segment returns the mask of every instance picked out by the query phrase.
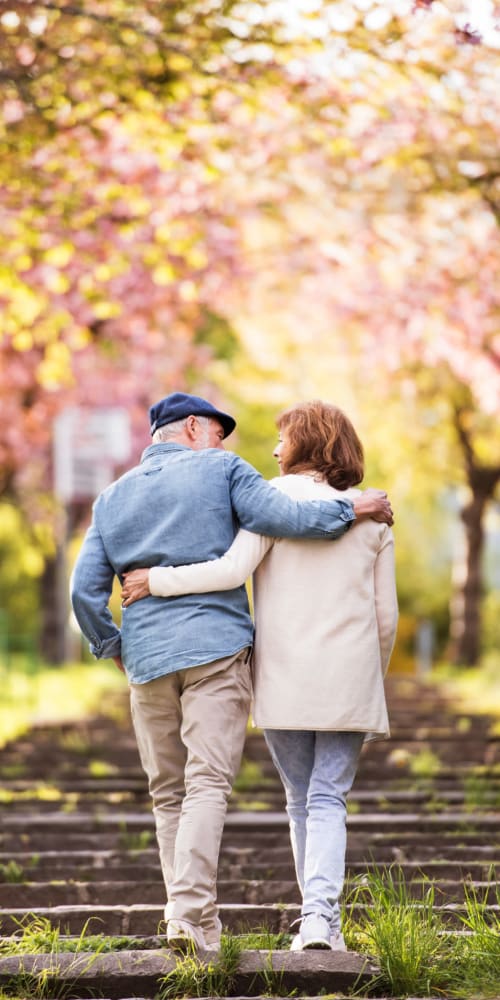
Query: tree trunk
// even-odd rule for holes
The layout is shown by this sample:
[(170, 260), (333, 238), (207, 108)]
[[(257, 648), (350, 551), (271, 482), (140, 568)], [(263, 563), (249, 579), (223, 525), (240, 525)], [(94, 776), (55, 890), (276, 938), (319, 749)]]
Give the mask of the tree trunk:
[(471, 666), (476, 664), (480, 656), (482, 581), (482, 558), (484, 543), (483, 515), (488, 496), (475, 494), (461, 512), (461, 516), (465, 529), (465, 551), (463, 559), (455, 569), (454, 584), (456, 588), (451, 604), (450, 638), (451, 642), (450, 657), (454, 664)]
[(66, 577), (66, 561), (64, 551), (59, 547), (54, 557), (47, 558), (40, 584), (40, 613), (41, 617), (40, 644), (40, 654), (46, 662), (57, 665), (63, 664), (67, 658), (68, 651), (67, 644), (69, 609), (67, 593), (68, 589)]
[(449, 655), (452, 662), (458, 665), (474, 666), (478, 661), (481, 650), (481, 603), (483, 594), (482, 575), (482, 557), (484, 545), (484, 515), (487, 504), (494, 496), (500, 477), (500, 465), (481, 465), (474, 451), (471, 433), (467, 426), (466, 411), (458, 406), (455, 412), (455, 426), (464, 457), (470, 496), (470, 500), (460, 513), (465, 529), (465, 550), (464, 557), (454, 575), (454, 594), (451, 601), (450, 646)]

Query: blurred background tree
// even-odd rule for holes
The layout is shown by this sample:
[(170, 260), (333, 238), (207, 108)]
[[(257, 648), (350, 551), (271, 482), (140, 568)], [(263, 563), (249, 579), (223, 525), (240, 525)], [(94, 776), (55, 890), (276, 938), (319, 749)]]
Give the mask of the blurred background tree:
[[(126, 407), (132, 425), (131, 463), (148, 442), (146, 410), (153, 400), (175, 388), (193, 390), (232, 407), (240, 424), (234, 446), (270, 476), (275, 413), (295, 400), (320, 396), (344, 405), (359, 427), (368, 454), (367, 482), (387, 486), (395, 502), (401, 607), (411, 643), (421, 620), (434, 621), (440, 648), (458, 663), (475, 664), (491, 631), (482, 629), (481, 606), (494, 604), (499, 581), (483, 552), (487, 524), (489, 551), (498, 541), (500, 354), (499, 332), (500, 104), (498, 5), (435, 0), (238, 2), (87, 0), (7, 1), (0, 15), (2, 265), (0, 287), (3, 318), (0, 346), (0, 483), (5, 506), (0, 593), (12, 628), (37, 632), (46, 658), (60, 659), (56, 622), (58, 555), (69, 525), (54, 490), (53, 420), (68, 407)], [(70, 509), (70, 535), (89, 518), (89, 502)]]

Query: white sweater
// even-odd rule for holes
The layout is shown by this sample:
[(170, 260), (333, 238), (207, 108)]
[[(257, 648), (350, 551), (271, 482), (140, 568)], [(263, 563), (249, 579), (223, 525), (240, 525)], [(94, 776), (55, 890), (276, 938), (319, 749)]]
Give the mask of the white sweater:
[[(227, 553), (221, 559), (178, 567), (153, 567), (149, 575), (150, 590), (154, 596), (172, 596), (184, 593), (232, 589), (244, 583), (255, 569), (253, 581), (256, 634), (253, 662), (254, 680), (253, 716), (255, 724), (264, 728), (315, 730), (360, 731), (384, 737), (389, 731), (383, 681), (388, 666), (396, 631), (398, 614), (394, 567), (393, 533), (386, 525), (368, 520), (355, 524), (338, 540), (273, 539), (241, 530)], [(295, 499), (354, 499), (359, 490), (338, 491), (307, 474), (286, 476), (272, 481), (274, 485)]]

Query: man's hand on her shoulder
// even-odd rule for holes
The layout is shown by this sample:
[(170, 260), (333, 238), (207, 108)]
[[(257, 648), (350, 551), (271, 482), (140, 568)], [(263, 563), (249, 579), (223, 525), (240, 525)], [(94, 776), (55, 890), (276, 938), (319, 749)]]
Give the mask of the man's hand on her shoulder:
[(394, 522), (393, 512), (386, 491), (373, 488), (367, 488), (353, 502), (353, 508), (357, 520), (368, 517), (376, 521), (392, 525)]

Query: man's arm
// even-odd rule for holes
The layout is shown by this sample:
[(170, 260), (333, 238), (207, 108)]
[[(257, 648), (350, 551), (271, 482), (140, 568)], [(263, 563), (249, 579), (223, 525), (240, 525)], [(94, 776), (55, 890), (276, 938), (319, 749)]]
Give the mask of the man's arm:
[(75, 616), (82, 632), (89, 642), (90, 650), (96, 658), (121, 658), (121, 634), (112, 617), (108, 606), (114, 579), (114, 571), (108, 560), (99, 531), (94, 521), (87, 532), (71, 578), (70, 587), (71, 602)]
[(386, 492), (372, 489), (364, 492), (354, 502), (347, 500), (305, 500), (295, 501), (263, 479), (251, 465), (232, 453), (225, 453), (226, 465), (232, 505), (242, 527), (248, 530), (273, 537), (298, 537), (335, 539), (343, 534), (355, 519), (362, 517), (371, 517), (389, 524), (393, 523), (392, 512)]

